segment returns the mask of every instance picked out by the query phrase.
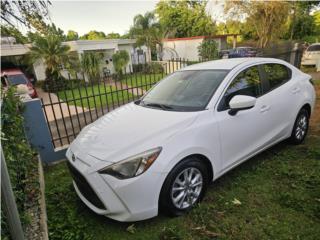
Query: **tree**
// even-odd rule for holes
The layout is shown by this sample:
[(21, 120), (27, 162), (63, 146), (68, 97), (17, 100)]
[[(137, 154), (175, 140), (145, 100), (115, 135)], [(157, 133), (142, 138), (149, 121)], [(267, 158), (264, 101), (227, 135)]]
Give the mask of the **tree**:
[(130, 31), (130, 35), (135, 38), (136, 38), (136, 45), (139, 46), (146, 45), (148, 49), (148, 56), (152, 55), (151, 54), (151, 49), (155, 50), (156, 48), (156, 44), (162, 44), (163, 31), (160, 25), (157, 21), (154, 12), (148, 12), (143, 15), (139, 14), (134, 17), (134, 24), (131, 28)]
[(28, 42), (28, 38), (26, 37), (15, 27), (7, 25), (2, 25), (1, 28), (1, 36), (4, 37), (13, 37), (15, 38), (17, 43), (19, 43), (24, 44)]
[(46, 66), (46, 81), (51, 82), (55, 82), (61, 80), (62, 78), (60, 71), (63, 65), (69, 61), (69, 53), (70, 47), (66, 45), (63, 45), (61, 39), (56, 35), (51, 34), (44, 37), (38, 35), (33, 43), (31, 49), (30, 47), (29, 59), (31, 63), (35, 63), (36, 61), (43, 60)]
[(320, 6), (320, 2), (318, 1), (303, 1), (299, 2), (297, 1), (293, 1), (295, 2), (291, 2), (291, 15), (289, 18), (289, 27), (290, 31), (286, 34), (288, 36), (285, 36), (291, 40), (294, 39), (302, 39), (303, 37), (312, 35), (316, 33), (317, 32), (316, 25), (316, 24), (313, 17), (310, 13), (311, 13), (312, 9), (316, 8)]
[(107, 40), (108, 39), (119, 39), (120, 38), (120, 34), (118, 33), (114, 33), (112, 32), (106, 35)]
[(80, 37), (80, 39), (87, 40), (97, 40), (106, 39), (106, 36), (104, 32), (101, 32), (93, 30), (89, 32), (90, 33), (84, 34), (84, 35)]
[(98, 52), (86, 52), (82, 54), (81, 53), (81, 57), (80, 64), (84, 73), (86, 73), (90, 79), (91, 80), (97, 80), (100, 76), (100, 64), (102, 57), (103, 59), (103, 54)]
[(270, 1), (266, 2), (262, 1), (231, 1), (226, 4), (225, 8), (225, 12), (228, 13), (230, 17), (236, 18), (240, 16), (246, 16), (246, 20), (247, 24), (251, 25), (254, 31), (258, 38), (258, 47), (264, 48), (269, 44), (270, 40), (278, 38), (282, 33), (283, 28), (290, 10), (290, 6), (288, 2), (274, 1)]
[(128, 52), (124, 50), (120, 50), (113, 54), (112, 58), (113, 62), (116, 72), (120, 75), (122, 75), (123, 72), (122, 71), (124, 67), (128, 64), (129, 60), (129, 56)]
[(320, 10), (316, 11), (315, 11), (313, 15), (314, 22), (315, 28), (315, 33), (320, 35)]
[(213, 39), (204, 39), (202, 43), (199, 45), (198, 49), (198, 53), (200, 57), (204, 60), (212, 60), (217, 58), (218, 56), (218, 49), (217, 42)]
[(168, 32), (168, 36), (173, 37), (187, 37), (203, 35), (208, 36), (215, 34), (215, 24), (210, 16), (206, 13), (206, 1), (160, 1), (156, 7), (156, 14), (158, 15), (160, 23)]
[(78, 33), (72, 30), (69, 30), (66, 37), (67, 41), (74, 41), (79, 39)]
[(24, 26), (31, 27), (30, 21), (34, 19), (38, 19), (43, 20), (47, 18), (49, 14), (48, 6), (52, 3), (49, 1), (43, 1), (39, 0), (31, 1), (18, 0), (14, 1), (10, 0), (1, 0), (1, 19), (6, 23), (11, 26), (16, 26), (19, 24)]

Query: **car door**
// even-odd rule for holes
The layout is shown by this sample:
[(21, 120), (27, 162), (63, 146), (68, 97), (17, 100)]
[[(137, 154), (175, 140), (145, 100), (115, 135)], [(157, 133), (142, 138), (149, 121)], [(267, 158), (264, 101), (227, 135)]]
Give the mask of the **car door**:
[(269, 103), (267, 105), (268, 109), (268, 118), (267, 127), (269, 131), (265, 136), (265, 141), (270, 142), (279, 140), (284, 138), (291, 134), (292, 125), (296, 117), (297, 112), (299, 104), (301, 100), (301, 87), (298, 81), (291, 80), (292, 76), (291, 69), (286, 66), (282, 64), (274, 63), (268, 63), (261, 65), (262, 70), (262, 74), (265, 80), (266, 86), (264, 97), (265, 101)]
[[(223, 171), (242, 161), (263, 147), (265, 143), (263, 136), (269, 131), (268, 127), (268, 107), (267, 102), (264, 98), (263, 93), (263, 86), (261, 78), (261, 71), (260, 67), (256, 65), (248, 68), (239, 73), (231, 82), (225, 91), (217, 107), (216, 113), (220, 136)], [(246, 95), (256, 97), (256, 103), (254, 107), (246, 110), (240, 111), (234, 116), (229, 114), (229, 102), (234, 95)]]

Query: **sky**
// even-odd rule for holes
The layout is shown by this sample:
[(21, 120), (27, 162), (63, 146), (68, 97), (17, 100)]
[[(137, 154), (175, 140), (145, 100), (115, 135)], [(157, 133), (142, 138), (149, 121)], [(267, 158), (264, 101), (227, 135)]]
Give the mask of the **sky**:
[[(125, 34), (133, 24), (133, 19), (136, 14), (144, 14), (145, 12), (154, 10), (158, 0), (117, 0), (119, 1), (111, 0), (100, 0), (96, 1), (84, 0), (71, 0), (67, 1), (59, 0), (51, 0), (52, 4), (49, 9), (51, 21), (58, 27), (62, 29), (66, 34), (68, 30), (75, 30), (80, 36), (87, 33), (91, 30), (102, 31), (107, 34), (113, 32), (123, 34)], [(223, 1), (210, 0), (207, 6), (207, 11), (217, 20), (222, 19), (223, 11)]]
[(122, 34), (126, 33), (133, 24), (133, 19), (136, 14), (144, 14), (145, 12), (154, 10), (157, 2), (152, 0), (136, 1), (137, 0), (117, 1), (61, 1), (53, 0), (49, 9), (51, 21), (58, 27), (62, 29), (66, 34), (68, 30), (75, 30), (80, 36), (92, 30), (102, 31), (107, 34), (113, 32)]

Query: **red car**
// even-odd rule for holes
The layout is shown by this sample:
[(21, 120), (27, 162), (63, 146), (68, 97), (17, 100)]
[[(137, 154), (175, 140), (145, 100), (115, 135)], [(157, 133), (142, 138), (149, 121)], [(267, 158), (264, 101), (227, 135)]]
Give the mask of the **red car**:
[(7, 69), (3, 70), (2, 68), (1, 75), (1, 84), (4, 86), (13, 86), (22, 84), (27, 86), (29, 91), (29, 94), (31, 98), (37, 98), (38, 96), (36, 90), (33, 85), (31, 81), (25, 75), (20, 69)]

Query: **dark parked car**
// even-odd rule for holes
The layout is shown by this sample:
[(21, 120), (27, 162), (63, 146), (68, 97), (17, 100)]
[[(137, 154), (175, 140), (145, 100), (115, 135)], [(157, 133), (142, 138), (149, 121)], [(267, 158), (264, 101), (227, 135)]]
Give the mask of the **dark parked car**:
[(231, 58), (248, 57), (256, 57), (257, 55), (257, 50), (251, 47), (239, 47), (229, 50), (224, 50), (220, 52), (221, 59), (222, 58)]
[(1, 74), (1, 82), (2, 86), (6, 87), (8, 86), (25, 85), (27, 86), (29, 93), (30, 97), (33, 98), (37, 98), (38, 96), (36, 90), (33, 85), (32, 82), (32, 80), (28, 79), (25, 75), (20, 69), (13, 68), (11, 69), (2, 69)]

